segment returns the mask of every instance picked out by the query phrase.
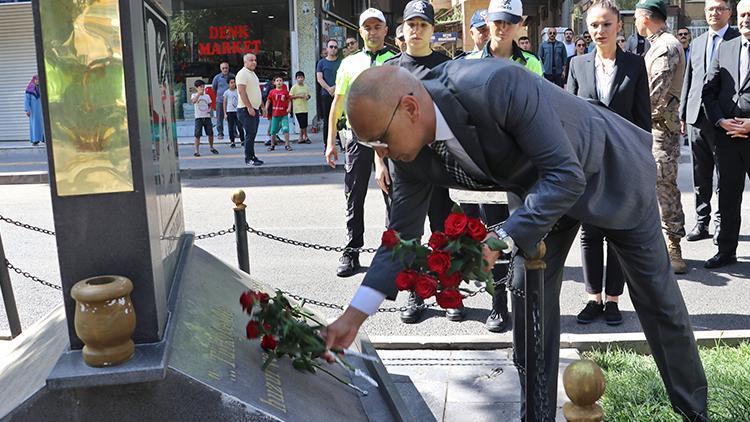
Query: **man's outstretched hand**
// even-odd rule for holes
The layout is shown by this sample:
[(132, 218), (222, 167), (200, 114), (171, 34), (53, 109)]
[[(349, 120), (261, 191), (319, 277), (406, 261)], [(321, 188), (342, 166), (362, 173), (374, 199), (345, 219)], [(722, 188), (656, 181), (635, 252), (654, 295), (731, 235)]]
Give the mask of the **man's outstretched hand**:
[(366, 313), (362, 312), (355, 308), (349, 306), (344, 313), (335, 321), (329, 325), (321, 332), (321, 336), (326, 340), (326, 349), (330, 350), (322, 357), (329, 362), (333, 362), (334, 358), (331, 354), (330, 349), (334, 348), (339, 349), (346, 349), (352, 344), (356, 337), (361, 326), (368, 316)]

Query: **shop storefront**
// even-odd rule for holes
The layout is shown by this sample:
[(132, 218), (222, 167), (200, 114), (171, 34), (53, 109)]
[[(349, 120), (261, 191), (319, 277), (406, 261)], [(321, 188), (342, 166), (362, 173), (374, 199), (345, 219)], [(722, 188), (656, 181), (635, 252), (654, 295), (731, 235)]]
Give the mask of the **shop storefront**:
[[(256, 1), (223, 2), (211, 1), (185, 1), (183, 9), (175, 12), (170, 22), (171, 27), (170, 36), (173, 49), (172, 53), (175, 69), (175, 102), (178, 120), (185, 118), (184, 107), (188, 100), (194, 81), (199, 78), (210, 84), (214, 76), (220, 72), (219, 65), (223, 62), (229, 62), (231, 73), (236, 73), (243, 67), (243, 55), (250, 52), (257, 56), (258, 65), (256, 72), (262, 83), (280, 75), (286, 80), (290, 80), (292, 75), (292, 64), (290, 22), (290, 4), (284, 0), (268, 2)], [(231, 4), (228, 8), (224, 3)]]

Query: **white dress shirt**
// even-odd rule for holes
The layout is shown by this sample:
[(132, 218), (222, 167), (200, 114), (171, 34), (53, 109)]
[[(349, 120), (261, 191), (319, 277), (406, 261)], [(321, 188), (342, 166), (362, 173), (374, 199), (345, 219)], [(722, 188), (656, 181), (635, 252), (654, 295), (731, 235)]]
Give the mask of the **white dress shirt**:
[[(724, 27), (717, 31), (713, 31), (713, 30), (709, 28), (708, 35), (705, 60), (706, 60), (706, 69), (710, 68), (711, 61), (713, 57), (713, 54), (723, 40), (723, 38), (729, 26), (727, 23)], [(718, 35), (715, 38), (714, 35)]]
[(595, 78), (596, 90), (600, 101), (606, 104), (609, 104), (609, 100), (612, 82), (615, 74), (615, 60), (602, 59), (598, 54), (595, 57), (595, 69), (596, 73)]
[(744, 82), (748, 72), (748, 65), (750, 65), (749, 49), (750, 43), (746, 38), (741, 44), (740, 56), (739, 60), (740, 66), (739, 77), (740, 75), (739, 84), (741, 88)]

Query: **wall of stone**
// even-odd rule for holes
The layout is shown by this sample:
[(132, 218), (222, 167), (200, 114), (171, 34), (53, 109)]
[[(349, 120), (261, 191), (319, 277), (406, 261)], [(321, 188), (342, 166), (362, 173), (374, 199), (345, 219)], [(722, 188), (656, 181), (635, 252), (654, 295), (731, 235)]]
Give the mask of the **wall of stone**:
[(306, 78), (306, 84), (310, 91), (312, 97), (308, 103), (308, 117), (310, 124), (315, 117), (317, 109), (315, 91), (316, 87), (315, 78), (315, 70), (321, 47), (319, 41), (318, 24), (315, 1), (313, 0), (294, 0), (295, 25), (292, 29), (296, 35), (296, 58), (293, 50), (292, 67), (292, 77), (299, 70), (304, 71)]

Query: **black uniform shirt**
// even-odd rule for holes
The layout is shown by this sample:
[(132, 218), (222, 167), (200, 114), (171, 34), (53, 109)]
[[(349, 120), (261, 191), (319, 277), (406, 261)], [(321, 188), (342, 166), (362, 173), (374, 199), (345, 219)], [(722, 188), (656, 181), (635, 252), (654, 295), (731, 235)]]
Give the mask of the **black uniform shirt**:
[(443, 63), (451, 60), (449, 57), (436, 51), (432, 51), (430, 55), (422, 57), (415, 57), (403, 52), (386, 61), (384, 64), (387, 65), (401, 66), (407, 69), (415, 76), (420, 79), (427, 74), (429, 70)]

